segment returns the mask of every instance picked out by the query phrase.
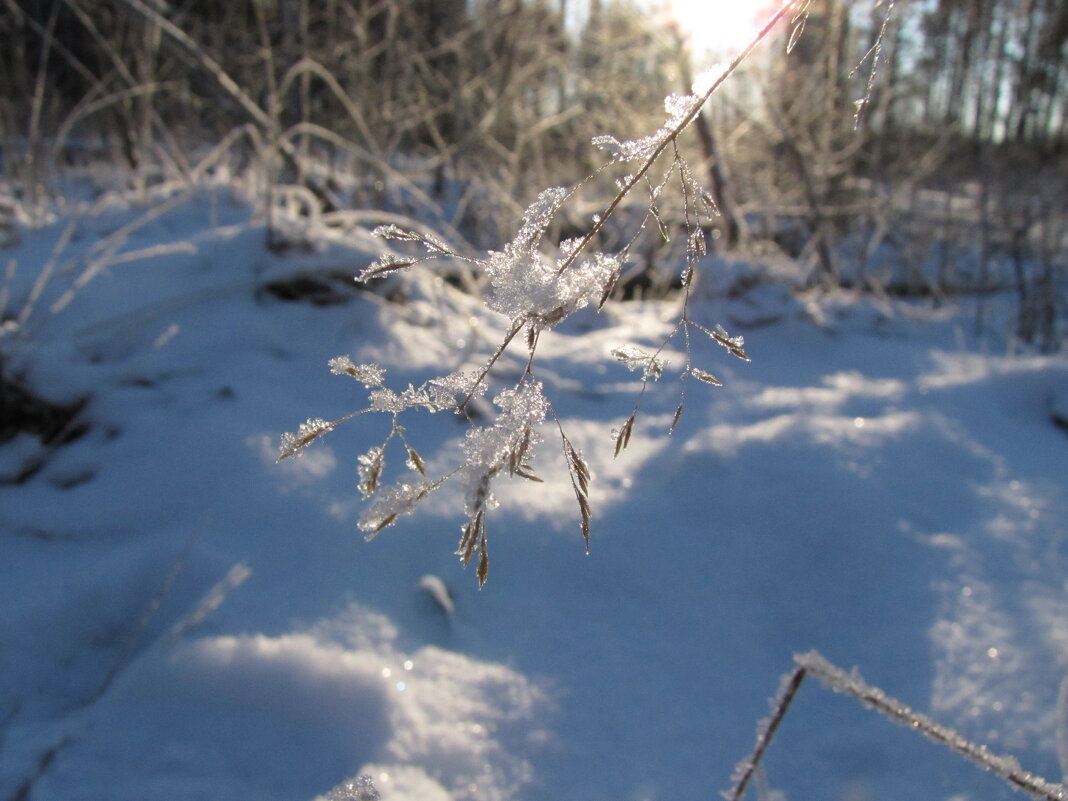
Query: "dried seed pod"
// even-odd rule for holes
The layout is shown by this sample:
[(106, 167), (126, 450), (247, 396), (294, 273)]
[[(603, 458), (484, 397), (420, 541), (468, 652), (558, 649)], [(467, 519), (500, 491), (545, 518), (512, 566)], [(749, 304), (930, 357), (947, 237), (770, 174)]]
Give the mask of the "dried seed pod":
[(674, 413), (671, 425), (669, 429), (669, 434), (673, 433), (676, 428), (679, 421), (683, 412), (684, 407), (684, 403), (681, 401)]
[(629, 445), (631, 435), (637, 412), (636, 408), (617, 433), (616, 438), (615, 457)]
[(373, 278), (377, 278), (409, 268), (421, 260), (416, 259), (387, 255), (375, 261), (357, 276), (356, 281), (361, 283)]
[(690, 375), (702, 382), (713, 386), (722, 387), (723, 383), (717, 378), (709, 372), (696, 368), (691, 368), (686, 372)]
[(426, 476), (425, 464), (418, 452), (412, 447), (410, 445), (406, 445), (408, 456), (407, 465), (410, 469), (414, 469), (422, 475)]

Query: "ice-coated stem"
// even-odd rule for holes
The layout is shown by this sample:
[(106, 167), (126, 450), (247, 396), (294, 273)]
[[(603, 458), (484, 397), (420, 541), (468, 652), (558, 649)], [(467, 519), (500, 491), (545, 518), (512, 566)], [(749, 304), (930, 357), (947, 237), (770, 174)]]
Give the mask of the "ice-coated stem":
[(1024, 770), (1013, 756), (993, 754), (987, 747), (969, 741), (954, 729), (938, 724), (877, 688), (867, 684), (856, 671), (847, 672), (831, 663), (816, 652), (811, 652), (795, 656), (795, 662), (803, 669), (835, 691), (849, 695), (882, 715), (913, 730), (919, 731), (933, 741), (943, 745), (999, 776), (1013, 787), (1043, 801), (1068, 801), (1068, 788)]
[(729, 801), (739, 801), (743, 797), (749, 782), (757, 769), (779, 726), (802, 683), (806, 673), (805, 667), (799, 667), (783, 678), (779, 695), (772, 705), (772, 717), (760, 724), (754, 749), (748, 758), (738, 765), (736, 772), (736, 782), (733, 789), (722, 794)]

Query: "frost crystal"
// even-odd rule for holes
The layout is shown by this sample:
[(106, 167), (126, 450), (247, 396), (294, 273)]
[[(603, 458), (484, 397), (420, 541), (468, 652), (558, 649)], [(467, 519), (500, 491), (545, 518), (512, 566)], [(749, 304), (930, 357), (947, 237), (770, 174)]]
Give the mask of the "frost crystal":
[(463, 447), (468, 466), (480, 472), (486, 472), (500, 466), (528, 429), (536, 428), (544, 422), (548, 411), (548, 402), (542, 393), (542, 384), (538, 382), (526, 382), (520, 388), (501, 391), (493, 400), (502, 411), (492, 426), (476, 428), (467, 433)]
[(382, 386), (385, 375), (385, 370), (377, 364), (354, 364), (350, 358), (345, 356), (339, 356), (329, 361), (329, 365), (332, 375), (349, 375), (362, 383), (369, 388)]
[(489, 491), (489, 479), (507, 467), (521, 467), (532, 454), (533, 447), (542, 440), (538, 430), (545, 419), (550, 407), (539, 382), (526, 382), (520, 388), (502, 391), (493, 401), (502, 410), (493, 425), (468, 430), (462, 447), (466, 463), (464, 468), (468, 490), (468, 513), (479, 507), (493, 508), (495, 504)]
[(297, 433), (287, 432), (281, 436), (279, 461), (298, 453), (307, 445), (320, 436), (333, 428), (333, 424), (321, 418), (312, 418), (299, 425)]
[(632, 140), (620, 140), (610, 135), (600, 135), (592, 139), (593, 145), (612, 154), (614, 162), (643, 161), (651, 158), (676, 134), (677, 130), (700, 102), (700, 96), (671, 94), (665, 98), (665, 109), (669, 116), (664, 125), (654, 134)]
[(619, 258), (600, 254), (571, 265), (561, 274), (559, 269), (575, 251), (579, 241), (571, 240), (565, 244), (565, 255), (555, 263), (545, 261), (539, 252), (539, 245), (550, 222), (570, 193), (564, 188), (554, 187), (543, 191), (525, 213), (522, 226), (514, 239), (500, 252), (490, 252), (487, 267), (491, 288), (487, 301), (490, 308), (514, 320), (531, 320), (546, 326), (553, 325), (596, 299), (607, 282), (619, 268)]
[(425, 407), (433, 413), (456, 405), (451, 403), (442, 404), (440, 396), (430, 390), (429, 385), (425, 385), (418, 388), (410, 385), (399, 394), (387, 388), (377, 389), (370, 394), (371, 408), (376, 411), (396, 414), (415, 407)]
[(728, 333), (722, 326), (717, 324), (715, 327), (715, 331), (724, 342), (731, 347), (737, 350), (741, 350), (744, 345), (744, 337), (740, 335), (731, 337)]
[(632, 372), (641, 369), (643, 373), (643, 379), (658, 379), (663, 373), (665, 362), (653, 354), (649, 354), (634, 345), (623, 345), (611, 351), (614, 357), (625, 364)]
[(486, 383), (480, 380), (480, 375), (476, 372), (457, 371), (444, 377), (432, 380), (427, 385), (427, 389), (431, 402), (440, 410), (455, 408), (465, 399), (469, 397), (479, 397), (486, 392)]
[(361, 775), (354, 781), (347, 781), (332, 790), (327, 797), (327, 801), (380, 801), (380, 796), (370, 776)]
[(381, 530), (391, 525), (402, 515), (410, 514), (418, 503), (439, 486), (441, 482), (416, 481), (412, 482), (402, 482), (380, 491), (377, 500), (362, 513), (357, 526), (368, 535), (364, 539), (371, 540)]
[(380, 446), (372, 446), (367, 453), (358, 457), (358, 473), (360, 478), (359, 491), (366, 497), (370, 496), (377, 489), (378, 481), (384, 466), (384, 449)]

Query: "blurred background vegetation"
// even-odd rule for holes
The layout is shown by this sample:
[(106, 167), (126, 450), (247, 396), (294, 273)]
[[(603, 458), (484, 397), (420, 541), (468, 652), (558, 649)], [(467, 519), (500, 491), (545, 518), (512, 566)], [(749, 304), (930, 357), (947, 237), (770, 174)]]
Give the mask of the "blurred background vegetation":
[[(693, 56), (695, 21), (648, 2), (593, 0), (0, 0), (0, 168), (9, 191), (0, 214), (40, 217), (69, 189), (68, 177), (105, 165), (112, 180), (138, 187), (242, 179), (275, 205), (281, 197), (332, 225), (361, 224), (369, 210), (420, 219), (474, 248), (496, 247), (508, 239), (524, 207), (544, 186), (575, 183), (596, 172), (606, 156), (589, 145), (593, 136), (640, 137), (664, 123), (663, 96), (682, 90), (716, 53)], [(1018, 300), (1017, 341), (1048, 351), (1062, 347), (1068, 256), (1068, 5), (1061, 0), (899, 0), (888, 9), (886, 1), (811, 0), (803, 33), (788, 56), (785, 27), (722, 89), (685, 143), (686, 156), (719, 205), (715, 247), (747, 259), (786, 257), (806, 266), (807, 282), (910, 297), (1013, 293)], [(597, 209), (578, 202), (558, 234), (567, 235)], [(647, 267), (673, 255), (672, 245), (658, 239), (646, 247)], [(661, 210), (670, 230), (672, 209)]]

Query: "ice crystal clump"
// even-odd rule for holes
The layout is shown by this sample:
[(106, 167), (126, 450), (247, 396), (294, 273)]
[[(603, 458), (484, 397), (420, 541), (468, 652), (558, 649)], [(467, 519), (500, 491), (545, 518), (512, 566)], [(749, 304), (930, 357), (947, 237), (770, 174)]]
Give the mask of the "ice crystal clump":
[(699, 98), (693, 95), (670, 94), (664, 100), (665, 109), (670, 116), (665, 124), (664, 128), (673, 129), (680, 125), (692, 111)]
[(434, 379), (419, 387), (409, 386), (399, 393), (384, 387), (375, 390), (370, 394), (371, 410), (396, 414), (412, 408), (422, 407), (433, 413), (458, 409), (462, 403), (485, 392), (486, 388), (477, 373), (467, 373), (459, 371), (440, 378)]
[(592, 145), (610, 153), (615, 161), (620, 162), (646, 160), (662, 146), (666, 140), (666, 129), (661, 129), (655, 134), (631, 140), (620, 140), (610, 135), (597, 136), (592, 139)]
[(373, 391), (370, 396), (371, 408), (375, 411), (397, 414), (411, 408), (420, 407), (425, 407), (433, 411), (441, 411), (437, 404), (426, 386), (415, 387), (410, 384), (407, 388), (399, 393), (384, 387)]
[(384, 465), (384, 449), (380, 446), (372, 446), (368, 452), (358, 457), (358, 472), (360, 479), (358, 487), (363, 496), (367, 497), (374, 493)]
[(504, 470), (530, 478), (528, 462), (534, 447), (543, 440), (539, 430), (549, 411), (549, 404), (543, 393), (543, 385), (539, 382), (526, 381), (517, 388), (502, 391), (493, 400), (501, 411), (493, 425), (470, 429), (466, 434), (462, 449), (465, 458), (464, 479), (467, 488), (465, 509), (470, 517), (480, 510), (497, 508), (497, 502), (490, 489), (491, 479)]
[(296, 433), (288, 432), (281, 436), (279, 461), (297, 453), (306, 445), (331, 429), (333, 424), (321, 418), (311, 418), (300, 425)]
[(694, 112), (701, 99), (694, 95), (670, 94), (665, 99), (665, 109), (669, 116), (666, 122), (656, 133), (632, 140), (620, 140), (610, 135), (600, 135), (592, 139), (592, 145), (610, 153), (616, 162), (645, 161), (652, 158), (671, 140), (678, 135), (678, 130)]
[(332, 790), (327, 797), (327, 801), (380, 801), (380, 795), (375, 786), (371, 777), (366, 775), (361, 775), (353, 781), (347, 781)]
[(485, 393), (487, 388), (485, 383), (477, 372), (457, 371), (446, 376), (431, 380), (427, 385), (427, 390), (432, 401), (439, 409), (457, 409), (461, 403), (471, 398), (480, 397)]
[(526, 437), (527, 442), (525, 447), (529, 448), (542, 440), (537, 430), (545, 420), (549, 409), (548, 401), (543, 395), (541, 382), (526, 381), (519, 388), (501, 391), (494, 399), (494, 403), (502, 410), (493, 425), (471, 429), (466, 433), (463, 449), (467, 469), (474, 474), (494, 473), (500, 470), (511, 454), (520, 449), (520, 442)]
[(597, 254), (579, 263), (570, 264), (561, 274), (561, 267), (574, 253), (578, 243), (572, 239), (569, 253), (555, 263), (547, 261), (539, 251), (539, 245), (551, 220), (569, 195), (568, 189), (553, 187), (542, 192), (526, 211), (521, 228), (515, 238), (501, 252), (490, 252), (487, 267), (491, 288), (487, 300), (488, 307), (514, 320), (527, 320), (545, 326), (553, 325), (596, 299), (609, 279), (618, 271), (620, 266), (618, 257)]
[(354, 364), (348, 356), (338, 356), (328, 362), (332, 375), (348, 375), (363, 383), (367, 388), (382, 387), (385, 376), (385, 370), (377, 364)]
[(634, 345), (624, 345), (612, 350), (611, 354), (631, 371), (643, 370), (643, 380), (658, 379), (662, 374), (666, 363), (654, 354), (649, 354)]
[(380, 489), (374, 503), (364, 511), (359, 520), (358, 525), (361, 530), (367, 533), (366, 539), (370, 540), (381, 530), (391, 525), (400, 517), (413, 512), (417, 504), (439, 486), (440, 482), (421, 480), (403, 481), (385, 489)]

